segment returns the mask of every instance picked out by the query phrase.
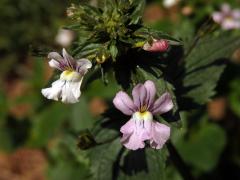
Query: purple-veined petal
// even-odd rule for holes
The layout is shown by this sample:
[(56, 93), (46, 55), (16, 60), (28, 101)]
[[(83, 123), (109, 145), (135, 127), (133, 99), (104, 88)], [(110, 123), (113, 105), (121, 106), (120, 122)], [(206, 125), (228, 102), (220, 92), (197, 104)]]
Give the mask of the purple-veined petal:
[(153, 81), (148, 80), (148, 81), (145, 82), (144, 85), (146, 89), (147, 93), (147, 104), (148, 108), (153, 104), (156, 93), (156, 89), (155, 85)]
[(135, 128), (135, 123), (133, 119), (131, 119), (121, 127), (120, 132), (124, 134), (129, 134), (133, 133), (133, 132)]
[(136, 106), (137, 106), (138, 110), (142, 109), (140, 108), (146, 105), (147, 97), (147, 92), (145, 86), (143, 84), (139, 84), (135, 86), (132, 91), (133, 101)]
[(167, 141), (170, 137), (170, 127), (167, 126), (163, 124), (157, 122), (153, 122), (152, 125), (152, 139), (150, 141), (150, 146), (153, 148), (157, 149), (161, 149), (163, 146)]
[(59, 62), (60, 62), (64, 59), (63, 58), (59, 53), (55, 52), (50, 52), (48, 55), (48, 59), (53, 59)]
[(118, 109), (123, 113), (127, 115), (131, 115), (136, 111), (136, 107), (133, 102), (132, 100), (125, 92), (121, 91), (119, 92), (118, 92), (113, 100), (113, 102), (114, 106)]
[(72, 56), (69, 55), (65, 49), (64, 47), (62, 51), (62, 52), (64, 60), (64, 61), (67, 65), (69, 67), (72, 69), (75, 69), (76, 63)]
[(80, 73), (80, 74), (84, 74), (87, 73), (88, 69), (90, 69), (92, 67), (92, 63), (87, 59), (79, 59), (78, 61), (77, 59), (76, 66), (76, 71)]
[(56, 69), (63, 71), (63, 68), (62, 70), (60, 62), (53, 59), (52, 58), (49, 62), (49, 66)]
[(144, 130), (141, 125), (133, 119), (130, 119), (126, 124), (122, 126), (120, 131), (124, 134), (123, 135), (121, 139), (121, 143), (127, 148), (131, 150), (136, 150), (142, 148), (146, 147), (145, 146), (144, 140), (142, 134), (143, 136)]
[(160, 97), (158, 98), (150, 109), (150, 110), (152, 113), (153, 114), (161, 114), (165, 113), (169, 111), (173, 108), (173, 104), (171, 96), (169, 93), (165, 93)]
[(123, 135), (123, 136), (120, 141), (121, 141), (121, 142), (127, 149), (134, 150), (141, 149), (145, 147), (145, 143), (142, 141), (141, 140), (137, 134), (135, 133), (134, 133), (130, 135), (126, 134), (128, 135)]

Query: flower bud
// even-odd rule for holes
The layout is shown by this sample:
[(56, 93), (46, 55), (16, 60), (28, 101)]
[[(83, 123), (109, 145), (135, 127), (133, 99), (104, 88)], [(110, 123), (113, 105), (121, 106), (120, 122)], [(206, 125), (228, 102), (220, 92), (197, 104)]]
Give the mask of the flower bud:
[(101, 64), (105, 62), (110, 56), (108, 52), (105, 50), (101, 50), (103, 51), (98, 52), (96, 56), (96, 59), (97, 63)]
[(148, 42), (144, 44), (143, 48), (145, 51), (154, 52), (164, 52), (168, 50), (169, 46), (169, 44), (167, 40), (162, 39), (158, 40), (154, 39), (151, 45), (149, 42)]

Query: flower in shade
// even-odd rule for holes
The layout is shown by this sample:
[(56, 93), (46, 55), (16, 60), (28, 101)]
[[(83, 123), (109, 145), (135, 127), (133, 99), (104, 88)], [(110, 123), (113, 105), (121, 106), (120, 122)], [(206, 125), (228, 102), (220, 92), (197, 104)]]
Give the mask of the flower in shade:
[(213, 20), (217, 23), (221, 25), (222, 29), (226, 30), (235, 29), (240, 29), (240, 9), (231, 9), (229, 5), (227, 4), (223, 4), (220, 12), (214, 12), (212, 15)]
[(169, 46), (169, 42), (167, 40), (161, 39), (159, 40), (153, 39), (153, 42), (151, 44), (148, 42), (145, 43), (143, 47), (143, 48), (145, 51), (156, 52), (164, 52), (168, 50)]
[(115, 107), (125, 114), (131, 116), (131, 118), (126, 124), (122, 126), (120, 130), (123, 135), (121, 141), (125, 147), (132, 150), (136, 150), (145, 147), (145, 141), (148, 141), (151, 147), (157, 149), (161, 149), (166, 142), (170, 136), (170, 128), (166, 125), (153, 120), (153, 115), (159, 115), (165, 113), (169, 111), (173, 108), (173, 103), (170, 94), (166, 92), (162, 96), (155, 100), (156, 90), (155, 84), (151, 81), (147, 80), (144, 84), (139, 84), (135, 86), (132, 92), (133, 100), (126, 93), (122, 91), (118, 92), (115, 97), (113, 101)]
[(87, 59), (84, 59), (74, 60), (73, 57), (68, 54), (65, 49), (63, 49), (62, 54), (63, 56), (59, 55), (58, 53), (54, 52), (49, 53), (48, 58), (50, 59), (49, 64), (50, 67), (60, 70), (62, 72), (59, 79), (57, 81), (53, 82), (51, 87), (49, 88), (42, 89), (42, 94), (48, 99), (52, 99), (57, 101), (60, 100), (65, 103), (75, 103), (79, 101), (79, 98), (81, 94), (80, 87), (84, 76), (88, 71), (88, 69), (92, 67), (92, 63)]

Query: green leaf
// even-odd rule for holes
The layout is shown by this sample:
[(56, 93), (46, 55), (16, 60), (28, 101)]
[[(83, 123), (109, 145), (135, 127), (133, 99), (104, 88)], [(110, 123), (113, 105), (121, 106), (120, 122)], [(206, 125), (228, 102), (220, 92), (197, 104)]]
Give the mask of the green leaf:
[(113, 44), (110, 46), (110, 50), (109, 50), (112, 57), (114, 61), (115, 61), (118, 54), (118, 50), (116, 46)]
[(184, 160), (186, 162), (190, 165), (191, 165), (198, 170), (206, 172), (212, 170), (217, 164), (221, 154), (226, 144), (226, 136), (224, 131), (222, 128), (215, 124), (207, 122), (201, 122), (200, 127), (196, 126), (196, 127), (192, 129), (192, 133), (189, 137), (183, 136), (185, 135), (180, 132), (175, 132), (173, 136), (174, 143), (181, 156)]
[(88, 179), (90, 176), (89, 166), (89, 162), (86, 156), (86, 152), (78, 150), (76, 146), (76, 139), (73, 137), (69, 135), (65, 134), (59, 141), (56, 145), (52, 145), (49, 149), (49, 157), (51, 160), (49, 164), (48, 173), (48, 178), (51, 180), (60, 180), (79, 179)]
[(166, 149), (164, 148), (160, 150), (155, 150), (150, 148), (146, 148), (143, 150), (133, 151), (129, 151), (126, 155), (122, 157), (121, 171), (118, 179), (121, 180), (126, 180), (124, 179), (131, 180), (146, 180), (144, 179), (153, 180), (165, 180), (166, 178), (165, 169), (167, 156)]
[(190, 108), (190, 103), (197, 104), (204, 104), (215, 94), (214, 90), (221, 75), (225, 67), (223, 59), (229, 57), (236, 48), (240, 45), (240, 41), (238, 37), (224, 33), (218, 36), (210, 35), (200, 40), (200, 41), (196, 46), (187, 56), (185, 60), (184, 71), (181, 76), (179, 74), (178, 80), (182, 80), (182, 87), (176, 86), (177, 90), (177, 97), (183, 96), (183, 99), (179, 100), (180, 106), (183, 110), (189, 106)]
[(59, 103), (55, 103), (42, 110), (38, 115), (33, 118), (33, 123), (29, 139), (27, 143), (29, 146), (38, 147), (42, 147), (46, 145), (50, 139), (51, 138), (55, 135), (61, 126), (63, 122), (69, 115), (68, 113), (69, 111), (68, 107), (66, 105)]
[(230, 84), (231, 92), (230, 90), (229, 97), (229, 102), (228, 100), (231, 109), (239, 118), (240, 116), (240, 107), (239, 109), (240, 105), (240, 89), (239, 87), (240, 79), (236, 78), (238, 79), (234, 79)]
[(117, 158), (117, 156), (122, 146), (120, 143), (120, 139), (118, 138), (116, 139), (110, 143), (105, 144), (97, 146), (94, 148), (90, 150), (90, 152), (91, 170), (93, 174), (93, 179), (96, 180), (103, 180), (112, 179), (113, 175), (113, 165)]
[(93, 119), (90, 112), (89, 111), (89, 104), (88, 104), (86, 99), (83, 95), (82, 97), (81, 95), (79, 103), (74, 104), (72, 108), (72, 115), (70, 119), (69, 118), (69, 123), (73, 131), (78, 132), (85, 129), (92, 128), (92, 127), (94, 123)]
[(145, 7), (146, 3), (145, 0), (136, 0), (138, 1), (134, 1), (134, 2), (136, 5), (135, 9), (131, 15), (131, 20), (130, 24), (138, 24), (141, 19), (144, 12)]

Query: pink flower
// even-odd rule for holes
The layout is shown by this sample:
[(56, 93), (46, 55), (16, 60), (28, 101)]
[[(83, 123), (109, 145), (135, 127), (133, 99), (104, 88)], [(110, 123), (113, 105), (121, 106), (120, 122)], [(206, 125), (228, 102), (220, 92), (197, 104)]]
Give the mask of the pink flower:
[(162, 39), (158, 40), (154, 39), (151, 45), (149, 42), (148, 42), (144, 44), (143, 48), (145, 51), (156, 52), (164, 52), (168, 50), (169, 46), (169, 42), (166, 40)]
[(136, 150), (145, 147), (145, 141), (149, 141), (151, 147), (157, 149), (161, 149), (166, 142), (170, 136), (170, 127), (153, 120), (153, 115), (162, 114), (167, 112), (173, 108), (173, 103), (171, 97), (169, 93), (165, 93), (155, 101), (156, 88), (154, 83), (148, 80), (143, 84), (139, 84), (134, 87), (132, 92), (133, 100), (128, 96), (125, 92), (121, 91), (117, 93), (113, 101), (114, 105), (118, 109), (123, 113), (127, 115), (132, 116), (130, 120), (126, 124), (122, 126), (120, 130), (123, 135), (121, 141), (125, 147), (132, 150)]
[(213, 20), (217, 23), (221, 25), (222, 29), (226, 30), (235, 29), (240, 29), (240, 10), (238, 9), (232, 10), (228, 4), (223, 4), (221, 8), (221, 12), (214, 12), (212, 15)]

